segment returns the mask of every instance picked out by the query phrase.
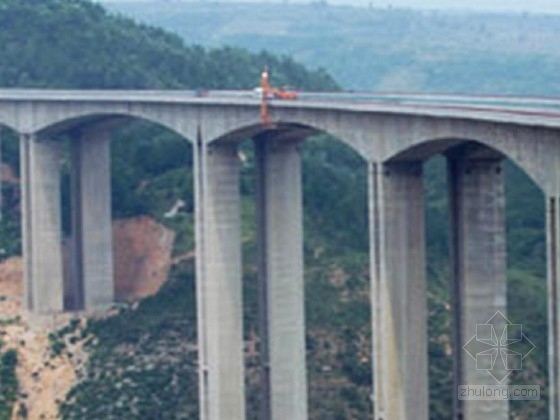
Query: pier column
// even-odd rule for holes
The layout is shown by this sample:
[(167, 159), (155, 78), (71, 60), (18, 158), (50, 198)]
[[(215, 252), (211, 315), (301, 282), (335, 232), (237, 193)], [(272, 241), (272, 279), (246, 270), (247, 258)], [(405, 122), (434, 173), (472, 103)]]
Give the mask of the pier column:
[(549, 419), (556, 419), (560, 414), (560, 304), (560, 197), (556, 196), (548, 196), (546, 206), (547, 236), (547, 266), (548, 288), (548, 362), (549, 380), (548, 389), (549, 411)]
[(60, 172), (60, 144), (52, 140), (25, 134), (20, 137), (20, 149), (22, 197), (22, 244), (24, 260), (25, 296), (27, 307), (30, 311), (40, 314), (59, 312), (63, 310), (63, 279), (61, 237)]
[(243, 339), (241, 240), (241, 220), (239, 178), (239, 162), (237, 145), (233, 143), (207, 145), (199, 139), (195, 146), (196, 231), (197, 269), (197, 299), (199, 368), (200, 420), (245, 420), (245, 409)]
[(399, 162), (387, 164), (369, 163), (369, 199), (371, 271), (374, 389), (374, 420), (428, 420), (427, 330), (424, 203), (421, 162)]
[(455, 379), (454, 396), (455, 404), (454, 420), (480, 420), (485, 419), (508, 420), (508, 401), (459, 401), (457, 393), (457, 385), (507, 385), (507, 381), (501, 355), (497, 357), (493, 369), (483, 370), (485, 358), (476, 355), (484, 350), (485, 333), (494, 330), (499, 343), (504, 331), (507, 305), (506, 286), (506, 254), (504, 177), (500, 157), (489, 150), (481, 148), (461, 147), (448, 154), (452, 230), (453, 298), (452, 307), (454, 311), (454, 375)]
[(261, 317), (261, 348), (263, 405), (260, 418), (264, 420), (307, 420), (307, 389), (303, 260), (303, 235), (300, 142), (286, 137), (266, 134), (255, 140), (257, 180), (258, 253)]
[(111, 197), (110, 132), (100, 129), (91, 129), (85, 131), (71, 141), (72, 248), (71, 283), (67, 304), (70, 309), (96, 311), (108, 308), (114, 302), (113, 257), (111, 212)]

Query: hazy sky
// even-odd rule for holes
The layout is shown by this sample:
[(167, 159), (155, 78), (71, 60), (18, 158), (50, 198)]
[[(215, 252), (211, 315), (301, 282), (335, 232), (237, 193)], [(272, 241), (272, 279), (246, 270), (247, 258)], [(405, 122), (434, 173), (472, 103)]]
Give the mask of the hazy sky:
[[(343, 4), (365, 6), (386, 7), (390, 6), (397, 7), (406, 7), (418, 9), (446, 9), (463, 10), (515, 12), (550, 13), (560, 14), (560, 0), (325, 0), (330, 4)], [(306, 3), (315, 2), (318, 0), (201, 0), (215, 3), (224, 2), (267, 2), (280, 3), (284, 2), (297, 3)], [(177, 2), (182, 0), (97, 0), (103, 3), (127, 2), (142, 1), (173, 1)], [(186, 1), (201, 1), (199, 0), (183, 0)]]
[[(435, 9), (456, 9), (484, 11), (508, 11), (521, 12), (525, 11), (532, 12), (553, 13), (560, 14), (560, 0), (489, 0), (487, 1), (481, 0), (387, 0), (371, 0), (372, 5), (381, 5), (385, 6), (389, 4), (399, 7), (424, 8)], [(337, 1), (357, 4), (369, 4), (369, 0), (339, 0)]]

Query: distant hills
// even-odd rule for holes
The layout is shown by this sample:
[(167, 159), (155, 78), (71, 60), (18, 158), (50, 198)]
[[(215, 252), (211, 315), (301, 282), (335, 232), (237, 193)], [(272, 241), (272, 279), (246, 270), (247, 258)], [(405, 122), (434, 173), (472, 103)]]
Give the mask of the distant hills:
[(560, 50), (557, 46), (560, 38), (560, 16), (552, 16), (516, 13), (508, 15), (456, 12), (415, 11), (402, 9), (331, 6), (324, 3), (306, 4), (279, 3), (269, 4), (186, 2), (106, 2), (109, 9), (170, 30), (180, 35), (188, 43), (210, 46), (233, 45), (255, 51), (265, 49), (278, 54), (286, 54), (312, 68), (323, 67), (347, 89), (451, 92), (538, 95), (560, 95), (558, 72), (560, 68)]
[[(458, 2), (455, 0), (324, 0), (321, 2), (336, 5), (343, 5), (359, 7), (396, 8), (407, 8), (419, 10), (446, 10), (503, 13), (530, 13), (553, 14), (560, 14), (560, 4), (555, 0), (533, 0), (530, 2), (513, 2), (510, 0), (493, 0), (490, 2), (481, 2), (473, 0)], [(146, 2), (160, 3), (201, 1), (199, 0), (142, 0)], [(303, 4), (316, 3), (320, 3), (320, 0), (290, 0), (289, 3), (298, 3)], [(134, 2), (139, 0), (98, 0), (102, 3), (107, 2), (119, 3)], [(221, 3), (232, 3), (240, 0), (221, 0)], [(276, 0), (276, 3), (288, 3), (288, 1), (282, 0)], [(257, 0), (254, 3), (260, 2)]]

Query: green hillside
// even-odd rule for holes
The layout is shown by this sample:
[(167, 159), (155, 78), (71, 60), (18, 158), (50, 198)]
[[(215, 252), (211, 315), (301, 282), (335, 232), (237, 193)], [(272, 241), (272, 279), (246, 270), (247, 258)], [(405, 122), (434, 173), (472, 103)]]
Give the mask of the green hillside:
[(128, 19), (111, 16), (100, 6), (86, 1), (76, 0), (51, 0), (40, 2), (33, 0), (1, 0), (0, 5), (0, 42), (3, 47), (3, 52), (0, 58), (0, 87), (101, 88), (243, 88), (252, 88), (257, 83), (262, 66), (266, 64), (274, 69), (275, 83), (303, 85), (310, 89), (333, 89), (337, 85), (324, 71), (309, 72), (288, 57), (277, 57), (267, 53), (251, 54), (242, 49), (228, 48), (208, 50), (195, 46), (186, 47), (179, 37), (153, 27), (138, 25)]
[[(306, 90), (333, 90), (338, 86), (323, 70), (308, 70), (287, 57), (278, 57), (265, 52), (253, 54), (237, 47), (206, 48), (185, 45), (177, 36), (112, 15), (85, 0), (0, 0), (0, 39), (4, 48), (0, 61), (0, 86), (99, 88), (253, 88), (264, 63), (272, 69), (273, 83), (293, 85)], [(319, 136), (306, 142), (303, 151), (307, 337), (310, 419), (363, 419), (371, 413), (370, 325), (367, 235), (366, 165), (359, 156), (335, 140)], [(86, 340), (92, 356), (81, 381), (60, 405), (62, 419), (189, 419), (196, 416), (197, 404), (194, 281), (192, 260), (174, 266), (168, 283), (159, 294), (135, 306), (122, 308), (119, 315), (103, 320), (91, 320), (84, 331), (71, 324), (52, 337), (53, 351), (66, 353), (65, 340)], [(120, 131), (112, 142), (113, 216), (120, 217), (148, 214), (177, 231), (176, 254), (193, 249), (191, 155), (187, 143), (159, 127), (141, 122)], [(519, 383), (541, 383), (546, 392), (544, 367), (546, 363), (544, 253), (542, 197), (531, 182), (513, 166), (508, 166), (508, 218), (511, 320), (525, 324), (537, 346)], [(450, 381), (451, 361), (446, 345), (449, 341), (449, 269), (444, 159), (435, 159), (426, 164), (426, 176), (430, 333), (430, 386), (432, 419), (449, 419), (453, 392)], [(251, 143), (241, 145), (247, 157), (242, 173), (245, 301), (245, 330), (247, 339), (256, 333), (255, 225), (254, 216), (254, 171)], [(0, 246), (10, 255), (19, 252), (17, 192), (6, 190), (5, 217), (0, 223)], [(258, 390), (257, 357), (247, 357), (247, 395), (250, 418), (257, 420)], [(295, 39), (313, 30), (333, 47), (341, 44), (335, 32), (309, 24), (288, 30)], [(518, 404), (513, 407), (519, 418), (546, 418), (545, 399), (530, 405)], [(0, 417), (9, 411), (15, 390), (12, 378), (8, 387), (0, 383)], [(13, 356), (0, 346), (0, 371), (13, 378)], [(17, 143), (8, 139), (3, 142), (3, 158), (17, 167)], [(162, 215), (181, 197), (187, 204), (177, 217), (167, 220)], [(68, 174), (63, 173), (64, 213), (68, 214)], [(386, 55), (374, 61), (391, 73), (389, 48)], [(398, 26), (391, 31), (378, 34), (377, 45), (386, 44), (384, 36), (398, 36)], [(211, 17), (194, 19), (184, 28), (213, 23)], [(317, 8), (313, 15), (323, 16), (332, 9)], [(336, 65), (350, 68), (351, 61), (342, 58)], [(461, 75), (449, 82), (472, 83)], [(273, 32), (272, 18), (261, 24)], [(317, 58), (311, 61), (313, 69), (322, 62)], [(324, 49), (310, 49), (318, 57)], [(169, 6), (160, 3), (162, 13)], [(381, 18), (377, 26), (385, 27)]]
[(210, 46), (235, 45), (258, 51), (265, 49), (277, 53), (286, 54), (311, 67), (325, 67), (346, 89), (363, 90), (381, 90), (549, 95), (559, 95), (560, 87), (557, 73), (560, 63), (560, 51), (557, 47), (560, 30), (560, 17), (518, 13), (508, 15), (435, 11), (416, 11), (388, 7), (378, 8), (331, 6), (327, 2), (293, 3), (251, 3), (136, 1), (113, 3), (109, 0), (105, 3), (111, 9), (170, 30), (182, 36), (187, 42)]

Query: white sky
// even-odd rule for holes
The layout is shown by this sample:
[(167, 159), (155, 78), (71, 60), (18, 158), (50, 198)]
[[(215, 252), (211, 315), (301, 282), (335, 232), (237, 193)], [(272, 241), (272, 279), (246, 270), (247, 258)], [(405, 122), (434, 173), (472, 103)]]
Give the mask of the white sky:
[[(361, 6), (388, 7), (387, 6), (420, 9), (441, 9), (508, 12), (552, 13), (555, 14), (560, 14), (560, 0), (325, 0), (330, 4), (341, 4)], [(263, 3), (267, 2), (278, 3), (286, 2), (295, 3), (304, 3), (317, 2), (317, 0), (207, 0), (205, 1), (234, 3), (235, 2), (248, 2)], [(131, 2), (159, 2), (200, 1), (202, 0), (96, 0), (102, 3)]]
[(386, 6), (390, 4), (396, 7), (406, 7), (422, 9), (426, 8), (431, 9), (451, 9), (466, 10), (516, 12), (551, 13), (560, 14), (560, 0), (489, 0), (487, 1), (481, 0), (385, 0), (336, 0), (338, 1), (350, 4), (369, 4), (370, 2), (375, 6)]

